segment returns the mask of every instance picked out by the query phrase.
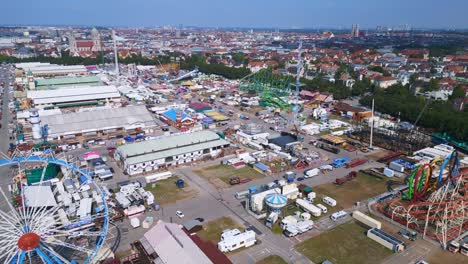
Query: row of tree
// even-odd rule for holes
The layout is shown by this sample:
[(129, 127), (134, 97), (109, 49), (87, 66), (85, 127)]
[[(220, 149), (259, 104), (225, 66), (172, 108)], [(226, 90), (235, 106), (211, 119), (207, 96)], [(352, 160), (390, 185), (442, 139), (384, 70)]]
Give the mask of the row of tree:
[(196, 55), (193, 55), (183, 60), (180, 65), (181, 69), (191, 70), (195, 68), (198, 68), (200, 72), (207, 74), (213, 74), (220, 75), (226, 78), (231, 79), (239, 79), (244, 77), (251, 73), (250, 69), (243, 67), (237, 68), (233, 67), (229, 67), (223, 64), (218, 64), (216, 63), (212, 64), (207, 63), (205, 57)]
[[(399, 116), (403, 120), (414, 122), (426, 104), (426, 99), (421, 96), (416, 96), (411, 93), (408, 86), (403, 86), (399, 84), (390, 87), (385, 90), (376, 90), (372, 96), (366, 96), (361, 99), (360, 103), (370, 107), (373, 97), (375, 100), (375, 109), (380, 112), (390, 114), (394, 116)], [(446, 132), (461, 140), (468, 141), (468, 111), (466, 108), (464, 112), (456, 111), (452, 108), (452, 101), (445, 102), (441, 101), (431, 101), (426, 109), (423, 113), (418, 125), (440, 132)], [(455, 96), (451, 97), (452, 100), (456, 98), (464, 95), (457, 91)]]

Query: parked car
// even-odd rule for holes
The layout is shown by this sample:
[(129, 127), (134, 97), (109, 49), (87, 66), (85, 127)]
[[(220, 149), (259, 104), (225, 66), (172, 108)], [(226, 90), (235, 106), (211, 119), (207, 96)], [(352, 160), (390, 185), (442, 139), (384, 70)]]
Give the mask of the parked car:
[(181, 212), (183, 211), (178, 210), (177, 209), (176, 214), (179, 218), (183, 218), (184, 216), (185, 215)]
[(411, 241), (415, 241), (417, 238), (417, 233), (413, 231), (409, 231), (404, 229), (401, 229), (398, 233), (403, 237)]

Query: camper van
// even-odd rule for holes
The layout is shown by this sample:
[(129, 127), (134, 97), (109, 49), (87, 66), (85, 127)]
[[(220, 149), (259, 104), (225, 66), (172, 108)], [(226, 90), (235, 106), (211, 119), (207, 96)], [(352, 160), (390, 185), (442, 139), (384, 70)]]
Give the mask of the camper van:
[(337, 212), (332, 214), (330, 217), (333, 221), (337, 221), (346, 217), (347, 216), (347, 212), (346, 212), (342, 210), (342, 211)]

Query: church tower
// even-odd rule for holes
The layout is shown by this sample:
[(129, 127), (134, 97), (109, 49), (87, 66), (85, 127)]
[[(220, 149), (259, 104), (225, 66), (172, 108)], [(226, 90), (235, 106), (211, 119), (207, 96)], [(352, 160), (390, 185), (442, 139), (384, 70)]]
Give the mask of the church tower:
[(76, 45), (76, 40), (73, 33), (70, 33), (68, 37), (69, 47), (70, 53), (74, 53), (78, 52), (77, 43)]
[(93, 46), (92, 51), (100, 51), (102, 50), (100, 34), (96, 28), (93, 28), (91, 31), (91, 38), (93, 42)]

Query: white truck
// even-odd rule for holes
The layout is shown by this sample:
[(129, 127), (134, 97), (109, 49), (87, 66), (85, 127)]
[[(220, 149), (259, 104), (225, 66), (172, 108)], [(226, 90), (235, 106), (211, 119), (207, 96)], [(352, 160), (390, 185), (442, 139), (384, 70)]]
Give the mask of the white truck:
[(306, 200), (300, 199), (296, 199), (296, 205), (316, 217), (319, 217), (322, 213), (321, 209), (317, 207), (308, 201)]
[(320, 171), (320, 169), (318, 168), (314, 168), (312, 169), (311, 169), (304, 171), (304, 178), (311, 178), (317, 176)]
[(274, 224), (278, 219), (279, 214), (276, 212), (271, 212), (269, 216), (267, 218), (265, 222), (265, 225), (271, 229)]
[(292, 216), (285, 216), (280, 223), (280, 227), (284, 230), (285, 230), (290, 226), (294, 226), (298, 221), (296, 217)]

